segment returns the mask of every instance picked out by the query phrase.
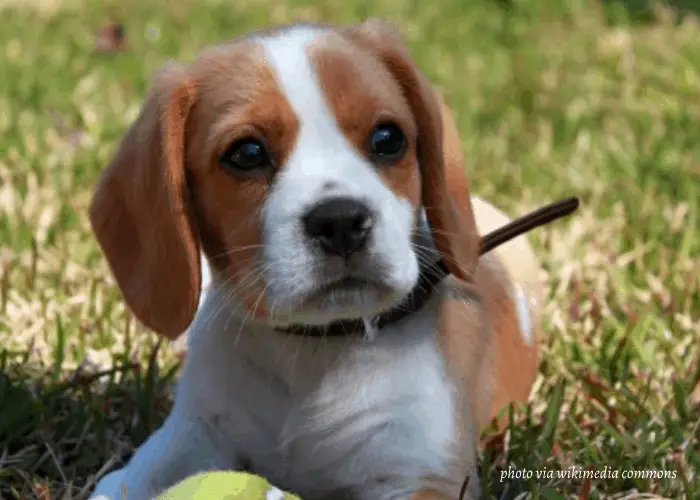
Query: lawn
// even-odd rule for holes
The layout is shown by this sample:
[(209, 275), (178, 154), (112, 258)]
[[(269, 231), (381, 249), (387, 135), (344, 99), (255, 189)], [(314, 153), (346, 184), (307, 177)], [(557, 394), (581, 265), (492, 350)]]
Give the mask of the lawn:
[[(98, 475), (121, 463), (165, 416), (180, 357), (176, 347), (160, 342), (127, 312), (89, 228), (86, 214), (93, 184), (122, 133), (136, 115), (152, 73), (167, 58), (189, 60), (201, 47), (263, 25), (298, 20), (345, 22), (376, 15), (396, 21), (416, 59), (457, 115), (473, 190), (516, 215), (565, 195), (578, 195), (583, 203), (576, 215), (530, 234), (544, 262), (548, 295), (540, 374), (528, 409), (515, 412), (507, 433), (485, 433), (482, 472), (489, 495), (506, 499), (528, 492), (535, 498), (700, 498), (700, 266), (695, 265), (700, 255), (700, 20), (665, 9), (587, 0), (354, 0), (228, 0), (107, 0), (0, 0), (0, 389), (0, 498), (83, 499)], [(125, 43), (121, 51), (105, 51), (114, 41), (95, 47), (94, 32), (110, 22), (124, 23)], [(500, 480), (521, 472), (525, 479)], [(651, 469), (663, 477), (648, 477)]]

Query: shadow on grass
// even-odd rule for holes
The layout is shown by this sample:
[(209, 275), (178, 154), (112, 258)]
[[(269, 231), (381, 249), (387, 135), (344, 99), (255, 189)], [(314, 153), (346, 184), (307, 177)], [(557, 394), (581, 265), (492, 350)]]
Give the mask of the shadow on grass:
[(67, 377), (57, 377), (52, 369), (27, 363), (26, 356), (10, 360), (4, 351), (1, 358), (0, 387), (0, 498), (28, 498), (53, 499), (86, 498), (94, 485), (95, 475), (120, 465), (143, 440), (162, 422), (170, 408), (169, 387), (175, 370), (164, 374), (160, 373), (156, 363), (150, 363), (145, 371), (135, 364), (127, 364), (108, 370), (88, 373), (82, 368)]
[(687, 15), (700, 15), (700, 1), (696, 0), (665, 0), (661, 1), (645, 0), (603, 0), (603, 3), (607, 5), (611, 10), (613, 14), (617, 11), (621, 11), (630, 21), (638, 23), (650, 23), (658, 19), (654, 9), (659, 5), (668, 7), (676, 11), (678, 21)]
[[(607, 7), (608, 20), (613, 23), (620, 22), (647, 23), (652, 23), (658, 19), (656, 8), (660, 6), (665, 7), (675, 12), (676, 21), (679, 21), (688, 15), (700, 16), (700, 0), (601, 0), (603, 5)], [(517, 7), (514, 4), (514, 0), (492, 0), (505, 11), (510, 11)]]

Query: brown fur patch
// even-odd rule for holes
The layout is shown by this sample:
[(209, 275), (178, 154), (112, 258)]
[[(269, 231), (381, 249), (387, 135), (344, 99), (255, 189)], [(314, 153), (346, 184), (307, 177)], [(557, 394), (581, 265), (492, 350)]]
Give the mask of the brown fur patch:
[(494, 255), (489, 258), (482, 258), (477, 269), (477, 277), (487, 299), (486, 307), (491, 316), (491, 333), (495, 347), (494, 367), (493, 368), (495, 381), (489, 411), (489, 418), (493, 418), (503, 407), (512, 402), (526, 402), (537, 370), (537, 351), (536, 344), (526, 345), (521, 332), (514, 301), (515, 297), (511, 279), (506, 270)]
[(240, 292), (245, 305), (253, 314), (265, 312), (263, 280), (258, 275), (261, 270), (256, 258), (262, 243), (260, 213), (274, 170), (246, 175), (231, 174), (221, 167), (219, 157), (233, 141), (249, 137), (265, 141), (276, 166), (282, 165), (293, 147), (298, 129), (297, 118), (280, 90), (260, 48), (242, 38), (203, 51), (188, 67), (171, 62), (158, 74), (139, 117), (126, 133), (112, 161), (103, 173), (92, 203), (90, 215), (94, 230), (129, 306), (145, 325), (170, 338), (178, 337), (189, 325), (197, 309), (200, 290), (199, 238), (212, 263)]
[(474, 293), (481, 298), (477, 301), (465, 301), (456, 296), (445, 301), (441, 310), (440, 329), (441, 347), (454, 374), (465, 384), (471, 414), (477, 430), (482, 430), (504, 406), (511, 402), (523, 402), (527, 399), (536, 370), (537, 362), (537, 350), (524, 344), (511, 291), (512, 284), (505, 269), (494, 255), (486, 255), (480, 259), (476, 272), (477, 285)]
[[(200, 229), (202, 245), (215, 267), (236, 287), (239, 296), (253, 316), (263, 316), (267, 311), (264, 296), (265, 282), (260, 276), (261, 265), (257, 259), (262, 243), (261, 210), (271, 182), (276, 172), (286, 161), (294, 146), (299, 128), (298, 119), (281, 90), (274, 74), (265, 61), (263, 49), (245, 41), (237, 45), (218, 47), (202, 54), (192, 65), (192, 70), (197, 76), (202, 97), (192, 112), (191, 133), (188, 140), (189, 160), (192, 170), (191, 187)], [(219, 157), (234, 141), (250, 137), (264, 141), (274, 164), (269, 171), (238, 175), (227, 171), (219, 165)]]
[(336, 33), (321, 34), (324, 43), (310, 47), (309, 54), (311, 63), (316, 72), (325, 99), (335, 117), (341, 131), (362, 157), (369, 158), (369, 137), (376, 124), (390, 122), (398, 125), (406, 137), (408, 145), (405, 155), (394, 165), (377, 165), (377, 171), (394, 194), (407, 200), (416, 207), (420, 205), (420, 176), (416, 153), (416, 126), (409, 106), (402, 94), (401, 89), (389, 72), (373, 54), (349, 43)]

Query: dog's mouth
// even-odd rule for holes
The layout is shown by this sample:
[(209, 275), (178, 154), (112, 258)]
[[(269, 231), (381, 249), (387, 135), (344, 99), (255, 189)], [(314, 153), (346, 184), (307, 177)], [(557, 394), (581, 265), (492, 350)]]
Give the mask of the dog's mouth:
[[(313, 292), (305, 295), (301, 306), (297, 308), (294, 320), (282, 326), (281, 331), (309, 336), (344, 336), (362, 334), (366, 338), (372, 338), (377, 329), (392, 321), (398, 311), (408, 311), (410, 307), (420, 308), (425, 297), (414, 296), (415, 285), (411, 290), (402, 289), (377, 279), (348, 275), (336, 280), (319, 284)], [(431, 287), (429, 283), (427, 288), (419, 288), (429, 297)]]
[(393, 301), (399, 298), (402, 293), (378, 280), (348, 275), (334, 281), (322, 284), (313, 291), (304, 297), (303, 302), (306, 306), (310, 306), (317, 310), (333, 313), (333, 316), (339, 315), (344, 316), (343, 312), (353, 315), (372, 312), (378, 307), (386, 307), (386, 300)]
[(368, 294), (375, 296), (376, 294), (389, 293), (388, 287), (377, 281), (368, 279), (350, 276), (346, 276), (338, 280), (322, 285), (309, 296), (308, 300), (312, 301), (321, 300), (336, 300), (343, 297), (359, 299)]
[(322, 294), (331, 293), (335, 291), (351, 291), (362, 290), (371, 287), (378, 287), (378, 284), (369, 280), (350, 276), (345, 277), (329, 284), (323, 285), (317, 293), (318, 294)]

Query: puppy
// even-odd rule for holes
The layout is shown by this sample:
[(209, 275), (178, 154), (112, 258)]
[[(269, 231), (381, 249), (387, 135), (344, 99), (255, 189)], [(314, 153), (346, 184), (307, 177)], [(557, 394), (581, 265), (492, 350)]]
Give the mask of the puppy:
[[(257, 32), (202, 51), (188, 66), (169, 62), (157, 75), (142, 110), (98, 184), (90, 212), (91, 224), (127, 304), (144, 325), (172, 340), (188, 329), (188, 350), (172, 411), (161, 428), (139, 447), (126, 467), (105, 477), (95, 489), (95, 497), (148, 499), (193, 473), (217, 469), (246, 469), (307, 500), (348, 498), (360, 500), (455, 500), (468, 475), (467, 499), (478, 497), (477, 448), (478, 431), (508, 402), (526, 400), (536, 373), (539, 293), (536, 258), (523, 236), (478, 259), (479, 235), (508, 221), (506, 216), (479, 198), (470, 198), (455, 123), (391, 26), (375, 19), (349, 26), (294, 25)], [(430, 282), (431, 265), (442, 259), (452, 274), (437, 284)], [(211, 273), (211, 284), (201, 305), (202, 258)]]

